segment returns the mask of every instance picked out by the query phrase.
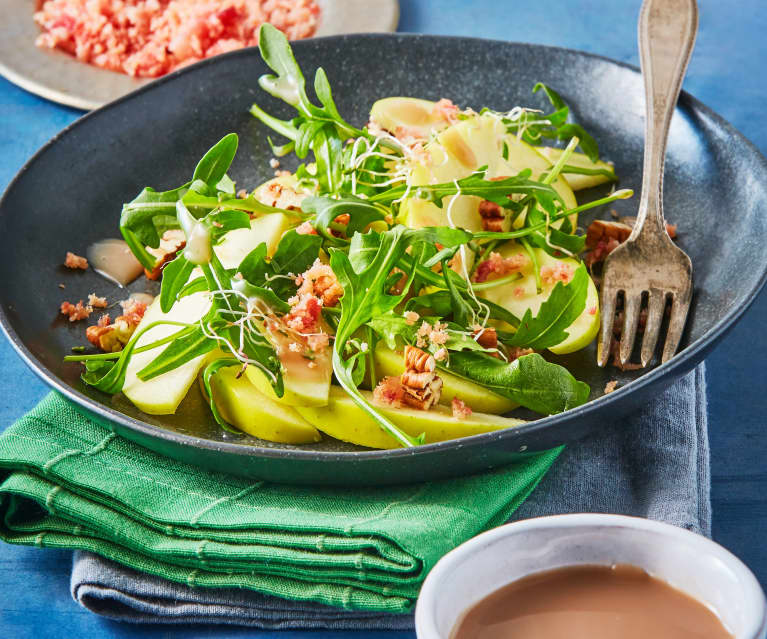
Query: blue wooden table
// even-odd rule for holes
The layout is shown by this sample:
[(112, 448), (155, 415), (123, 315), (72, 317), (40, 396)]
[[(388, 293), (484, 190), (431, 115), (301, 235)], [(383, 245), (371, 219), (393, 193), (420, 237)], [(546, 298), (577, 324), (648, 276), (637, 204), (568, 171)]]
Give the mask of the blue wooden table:
[[(764, 432), (767, 398), (765, 391), (767, 348), (763, 319), (767, 314), (767, 294), (762, 294), (740, 323), (707, 360), (712, 464), (713, 537), (747, 562), (767, 587), (767, 546), (763, 542), (767, 524), (767, 436)], [(545, 3), (517, 3), (483, 0), (401, 0), (401, 31), (476, 36), (557, 45), (588, 51), (637, 64), (635, 26), (640, 0), (551, 0)], [(332, 633), (266, 632), (262, 633), (225, 627), (184, 627), (132, 626), (106, 621), (79, 608), (69, 597), (70, 553), (5, 546), (0, 547), (0, 638), (63, 636), (92, 637), (162, 637), (181, 631), (184, 636), (268, 637), (325, 639)], [(767, 55), (767, 12), (763, 0), (700, 0), (700, 31), (684, 88), (728, 119), (767, 155), (767, 127), (764, 116), (767, 93), (764, 60)], [(0, 79), (0, 190), (5, 186), (30, 155), (59, 130), (81, 114), (32, 96)], [(33, 406), (47, 389), (23, 364), (4, 340), (0, 340), (0, 431)], [(347, 639), (410, 638), (414, 633), (344, 632)], [(722, 219), (722, 235), (726, 242), (726, 219)]]

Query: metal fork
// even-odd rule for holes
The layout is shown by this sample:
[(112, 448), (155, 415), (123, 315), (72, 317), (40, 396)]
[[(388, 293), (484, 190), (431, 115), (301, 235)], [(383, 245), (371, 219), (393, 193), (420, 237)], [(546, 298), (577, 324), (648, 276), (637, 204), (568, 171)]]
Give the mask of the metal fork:
[(668, 131), (683, 79), (694, 44), (698, 22), (697, 0), (645, 0), (640, 11), (638, 35), (641, 66), (645, 84), (646, 112), (644, 160), (642, 188), (636, 223), (628, 240), (613, 251), (605, 261), (601, 294), (602, 316), (597, 362), (603, 368), (609, 358), (618, 292), (624, 293), (624, 318), (619, 354), (621, 364), (626, 364), (632, 355), (643, 295), (647, 293), (647, 317), (641, 349), (641, 366), (646, 367), (653, 358), (668, 297), (672, 298), (671, 313), (661, 362), (667, 361), (676, 351), (684, 328), (692, 292), (692, 266), (689, 256), (674, 244), (666, 231), (662, 202), (662, 179)]

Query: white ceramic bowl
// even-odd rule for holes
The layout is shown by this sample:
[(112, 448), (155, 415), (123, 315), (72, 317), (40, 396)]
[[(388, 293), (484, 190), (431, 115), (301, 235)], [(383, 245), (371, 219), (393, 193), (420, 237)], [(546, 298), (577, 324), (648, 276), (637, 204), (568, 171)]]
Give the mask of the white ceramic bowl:
[(418, 600), (415, 617), (417, 636), (421, 639), (446, 639), (465, 611), (492, 592), (524, 576), (537, 572), (578, 564), (610, 565), (615, 563), (635, 565), (704, 603), (714, 610), (736, 639), (765, 639), (767, 605), (764, 594), (752, 572), (730, 552), (705, 537), (674, 526), (640, 518), (599, 514), (573, 514), (530, 519), (502, 526), (482, 534), (461, 545), (441, 559), (427, 577)]

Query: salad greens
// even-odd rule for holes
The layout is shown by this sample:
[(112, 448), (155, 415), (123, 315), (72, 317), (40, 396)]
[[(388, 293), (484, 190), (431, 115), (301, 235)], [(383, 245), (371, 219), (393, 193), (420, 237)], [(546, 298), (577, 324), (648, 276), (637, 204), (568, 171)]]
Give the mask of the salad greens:
[[(417, 388), (395, 380), (393, 388), (422, 400), (433, 390), (439, 400), (438, 375), (451, 375), (546, 416), (586, 403), (590, 388), (561, 366), (546, 360), (540, 352), (563, 344), (591, 303), (593, 284), (578, 256), (584, 249), (584, 236), (576, 232), (576, 213), (632, 195), (620, 190), (592, 202), (576, 205), (562, 173), (583, 173), (615, 180), (608, 170), (567, 164), (576, 147), (595, 163), (600, 154), (596, 141), (581, 126), (569, 121), (570, 109), (552, 88), (537, 83), (552, 105), (552, 113), (518, 108), (508, 112), (450, 110), (426, 137), (376, 126), (354, 127), (339, 114), (325, 70), (317, 68), (313, 85), (317, 103), (309, 97), (304, 76), (284, 35), (267, 23), (260, 31), (260, 54), (273, 73), (260, 77), (259, 87), (296, 110), (291, 120), (278, 119), (255, 103), (249, 112), (286, 141), (269, 141), (274, 155), (314, 159), (263, 187), (303, 194), (300, 206), (270, 206), (258, 192), (239, 196), (228, 173), (239, 145), (236, 133), (227, 134), (201, 158), (187, 183), (165, 192), (147, 187), (123, 207), (119, 225), (127, 245), (148, 271), (158, 266), (155, 250), (168, 230), (182, 229), (187, 243), (163, 268), (156, 320), (142, 322), (120, 353), (72, 354), (65, 359), (85, 363), (84, 382), (108, 393), (121, 392), (131, 365), (140, 384), (192, 365), (190, 380), (198, 372), (215, 420), (228, 431), (240, 431), (222, 417), (210, 380), (223, 368), (237, 366), (263, 393), (303, 415), (301, 407), (328, 404), (331, 379), (351, 397), (361, 413), (391, 438), (393, 445), (414, 446), (432, 439), (429, 433), (409, 432), (389, 410), (381, 411), (375, 352), (413, 347), (432, 357), (426, 368), (412, 370), (427, 380)], [(493, 165), (472, 166), (453, 176), (432, 161), (437, 152), (449, 159), (449, 146), (439, 132), (470, 122), (501, 122), (501, 133), (535, 146), (543, 139), (569, 142), (556, 161), (543, 171), (535, 164), (511, 174), (504, 167), (517, 147), (500, 138)], [(287, 226), (276, 242), (255, 240), (238, 263), (224, 265), (218, 251), (238, 233), (256, 233), (254, 224), (267, 217)], [(204, 305), (200, 317), (180, 322), (174, 315), (181, 301), (195, 296)], [(473, 223), (455, 223), (453, 217), (460, 208), (473, 207)], [(418, 211), (426, 211), (436, 223), (417, 222)], [(150, 333), (159, 326), (179, 328), (170, 334)], [(155, 356), (132, 365), (134, 356), (150, 352)], [(426, 171), (431, 179), (415, 181), (415, 170)], [(433, 408), (435, 419), (446, 419), (443, 408)], [(493, 216), (502, 227), (487, 225), (486, 216)]]

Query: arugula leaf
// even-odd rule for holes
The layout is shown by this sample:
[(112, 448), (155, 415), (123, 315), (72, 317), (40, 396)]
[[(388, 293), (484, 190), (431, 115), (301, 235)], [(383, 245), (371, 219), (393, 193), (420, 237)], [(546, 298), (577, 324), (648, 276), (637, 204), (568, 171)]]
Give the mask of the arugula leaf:
[(559, 281), (546, 301), (542, 303), (535, 317), (532, 316), (531, 309), (527, 309), (512, 339), (507, 342), (511, 346), (526, 347), (541, 350), (557, 345), (564, 341), (570, 335), (565, 331), (581, 314), (585, 307), (588, 289), (588, 277), (586, 267), (582, 264), (576, 271), (570, 283), (565, 286)]
[(207, 184), (208, 188), (214, 193), (217, 189), (219, 182), (224, 179), (237, 151), (238, 145), (238, 137), (236, 133), (231, 133), (225, 136), (210, 149), (206, 153), (197, 164), (192, 177), (192, 181), (199, 180)]
[(342, 246), (348, 243), (347, 239), (337, 238), (332, 234), (334, 220), (340, 215), (348, 214), (350, 219), (345, 229), (345, 236), (350, 237), (357, 232), (362, 232), (370, 223), (385, 219), (386, 211), (379, 206), (372, 205), (368, 201), (352, 196), (348, 196), (338, 199), (319, 196), (308, 196), (302, 202), (302, 210), (306, 213), (315, 215), (312, 221), (312, 227), (332, 246)]
[(527, 408), (546, 415), (557, 413), (576, 407), (588, 401), (590, 390), (588, 385), (575, 379), (566, 368), (546, 361), (543, 357), (535, 353), (523, 356), (509, 363), (482, 353), (466, 351), (452, 353), (448, 366), (439, 366), (452, 373), (478, 383), (487, 388), (514, 401)]
[(206, 365), (201, 376), (205, 393), (209, 401), (211, 412), (215, 420), (223, 429), (235, 434), (242, 434), (241, 431), (233, 426), (222, 417), (215, 402), (211, 386), (211, 378), (222, 368), (236, 366), (239, 368), (243, 364), (234, 358), (221, 358), (213, 361)]
[[(410, 298), (405, 305), (405, 310), (415, 310), (420, 312), (428, 308), (435, 315), (446, 317), (450, 316), (453, 308), (453, 299), (448, 290), (441, 290)], [(481, 303), (489, 308), (489, 319), (501, 320), (516, 328), (521, 320), (505, 308), (486, 299), (482, 299)], [(474, 300), (469, 297), (465, 301), (470, 304), (475, 313), (480, 314), (481, 310)]]
[(85, 360), (86, 370), (81, 376), (83, 382), (104, 392), (111, 394), (119, 393), (123, 389), (128, 364), (139, 339), (146, 332), (159, 325), (174, 325), (184, 327), (176, 334), (181, 338), (189, 332), (189, 325), (178, 322), (164, 320), (153, 322), (136, 331), (120, 353), (116, 360), (94, 359)]
[(200, 326), (196, 325), (193, 330), (171, 342), (159, 355), (137, 373), (137, 377), (142, 381), (146, 381), (177, 368), (197, 357), (208, 353), (215, 349), (218, 345), (216, 341), (209, 338), (202, 330)]
[(365, 267), (358, 271), (353, 267), (349, 257), (339, 249), (330, 249), (330, 264), (344, 290), (341, 300), (341, 314), (334, 342), (332, 359), (334, 372), (340, 384), (358, 406), (378, 422), (381, 427), (404, 446), (417, 445), (422, 442), (404, 433), (373, 407), (365, 401), (357, 388), (354, 372), (356, 358), (344, 359), (344, 347), (355, 332), (375, 317), (385, 314), (402, 301), (412, 279), (412, 272), (402, 295), (391, 295), (388, 291), (387, 284), (390, 272), (407, 248), (407, 237), (409, 230), (399, 225), (384, 233), (369, 232), (370, 237), (378, 241), (378, 248), (373, 258), (366, 261)]
[(160, 300), (160, 306), (163, 313), (168, 313), (178, 298), (180, 293), (187, 283), (195, 265), (188, 261), (181, 252), (175, 259), (164, 266), (161, 283)]
[[(555, 202), (563, 203), (561, 197), (554, 188), (549, 185), (530, 179), (531, 169), (525, 169), (516, 175), (499, 180), (484, 180), (484, 170), (480, 170), (454, 182), (410, 187), (411, 197), (427, 200), (442, 208), (444, 198), (457, 194), (472, 195), (494, 202), (500, 206), (514, 210), (520, 206), (509, 197), (512, 193), (532, 196), (548, 208)], [(403, 197), (408, 187), (403, 185), (395, 187), (369, 198), (369, 202), (389, 204)]]

